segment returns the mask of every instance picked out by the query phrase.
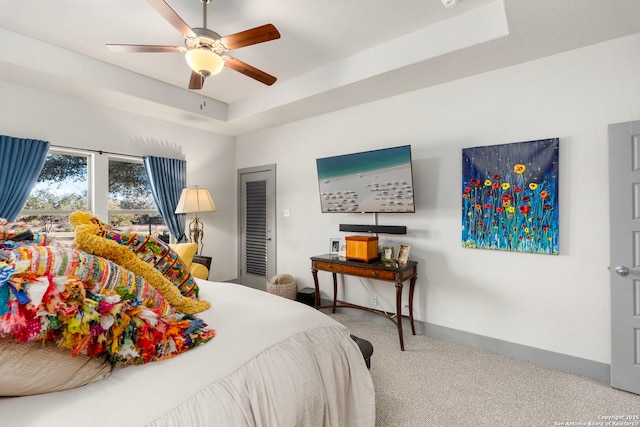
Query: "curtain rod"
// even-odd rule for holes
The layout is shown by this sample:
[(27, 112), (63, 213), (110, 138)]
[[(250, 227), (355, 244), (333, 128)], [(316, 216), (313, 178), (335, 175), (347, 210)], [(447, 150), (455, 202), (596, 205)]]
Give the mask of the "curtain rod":
[(119, 153), (101, 150), (87, 149), (74, 147), (70, 147), (57, 145), (50, 145), (51, 148), (58, 148), (74, 150), (80, 150), (92, 152), (100, 154), (100, 155), (105, 154), (109, 154), (137, 158), (143, 159), (147, 156), (140, 156), (128, 154)]

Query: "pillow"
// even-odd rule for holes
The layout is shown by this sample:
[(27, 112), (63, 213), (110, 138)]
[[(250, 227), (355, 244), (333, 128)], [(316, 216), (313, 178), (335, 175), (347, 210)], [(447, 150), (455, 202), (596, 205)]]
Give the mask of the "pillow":
[[(60, 246), (23, 245), (15, 248), (11, 251), (16, 264), (16, 274), (24, 274), (34, 276), (73, 277), (85, 283), (91, 284), (88, 290), (95, 294), (101, 294), (108, 290), (113, 291), (119, 288), (125, 290), (144, 306), (155, 310), (161, 315), (167, 315), (170, 311), (169, 304), (160, 291), (156, 289), (141, 277), (113, 262), (101, 257), (93, 255), (79, 249)], [(0, 315), (3, 311), (0, 306)]]
[(33, 232), (28, 224), (24, 222), (10, 222), (3, 218), (0, 218), (0, 244), (5, 247), (14, 247), (20, 245), (30, 244), (49, 245), (59, 245), (60, 243), (55, 239), (47, 236), (41, 233)]
[[(215, 331), (209, 329), (203, 321), (191, 315), (174, 312), (160, 292), (141, 278), (117, 264), (77, 249), (33, 245), (0, 250), (0, 319), (0, 338), (10, 337), (23, 343), (49, 341), (67, 350), (67, 357), (80, 355), (95, 357), (106, 355), (109, 361), (119, 365), (142, 364), (172, 357), (206, 342), (215, 336)], [(131, 254), (134, 260), (142, 264), (128, 249), (110, 241), (118, 249)], [(169, 288), (180, 297), (191, 302), (195, 300), (181, 296), (177, 288), (169, 284)]]
[(194, 262), (193, 262), (189, 268), (191, 273), (193, 277), (201, 279), (208, 280), (209, 272), (209, 270), (205, 265)]
[(211, 307), (209, 302), (197, 299), (198, 289), (195, 279), (191, 275), (188, 269), (175, 251), (168, 247), (166, 243), (159, 239), (149, 238), (132, 233), (120, 233), (108, 224), (103, 223), (93, 215), (85, 212), (74, 212), (68, 217), (75, 230), (75, 242), (78, 247), (92, 254), (106, 258), (126, 269), (143, 278), (159, 291), (173, 308), (182, 313), (190, 314), (199, 313)]
[(152, 266), (171, 282), (178, 287), (183, 296), (197, 298), (199, 289), (188, 268), (175, 251), (169, 247), (167, 243), (152, 236), (126, 232), (121, 232), (110, 225), (100, 221), (97, 217), (85, 212), (75, 212), (70, 215), (70, 221), (74, 226), (82, 224), (93, 225), (94, 234), (115, 242), (130, 249), (142, 261)]
[(3, 218), (0, 218), (0, 241), (4, 241), (21, 240), (26, 237), (26, 238), (34, 236), (30, 228), (25, 222), (10, 222)]
[(0, 396), (22, 396), (60, 391), (78, 387), (101, 380), (109, 376), (112, 371), (112, 364), (104, 357), (92, 357), (80, 355), (71, 358), (69, 350), (59, 348), (52, 344), (42, 344), (38, 342), (18, 342), (11, 338), (2, 338), (0, 342)]
[(188, 243), (183, 243), (169, 244), (168, 246), (176, 252), (185, 264), (188, 269), (191, 265), (198, 248), (197, 244), (193, 242)]

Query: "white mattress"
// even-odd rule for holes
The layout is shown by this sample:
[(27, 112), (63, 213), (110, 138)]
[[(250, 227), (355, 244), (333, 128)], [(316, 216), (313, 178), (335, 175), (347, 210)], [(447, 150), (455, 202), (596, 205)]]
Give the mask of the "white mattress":
[(0, 399), (0, 424), (8, 426), (168, 426), (359, 426), (375, 426), (375, 398), (372, 380), (357, 346), (350, 338), (347, 329), (327, 316), (306, 305), (239, 285), (198, 280), (202, 298), (212, 302), (212, 308), (199, 315), (218, 334), (210, 342), (169, 360), (117, 369), (107, 379), (76, 389), (36, 396)]

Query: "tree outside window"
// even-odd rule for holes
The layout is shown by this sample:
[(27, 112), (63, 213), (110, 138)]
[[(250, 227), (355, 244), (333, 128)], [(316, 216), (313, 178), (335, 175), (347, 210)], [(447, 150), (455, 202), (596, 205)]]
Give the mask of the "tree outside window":
[(168, 230), (157, 208), (152, 196), (151, 187), (143, 163), (138, 160), (119, 158), (109, 158), (109, 223), (124, 231), (130, 231), (138, 233), (157, 235), (168, 234)]
[(44, 233), (64, 241), (73, 239), (73, 228), (69, 222), (68, 217), (71, 212), (78, 210), (89, 211), (89, 188), (90, 164), (88, 155), (68, 152), (50, 150), (38, 179), (17, 220), (28, 223), (33, 231)]

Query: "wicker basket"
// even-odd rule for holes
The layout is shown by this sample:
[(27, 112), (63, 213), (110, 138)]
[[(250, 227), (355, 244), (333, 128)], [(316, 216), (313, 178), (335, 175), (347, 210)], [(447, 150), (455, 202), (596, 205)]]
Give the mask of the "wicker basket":
[(296, 299), (297, 291), (297, 284), (294, 278), (289, 274), (279, 274), (272, 277), (267, 283), (267, 292), (289, 299), (294, 300)]

